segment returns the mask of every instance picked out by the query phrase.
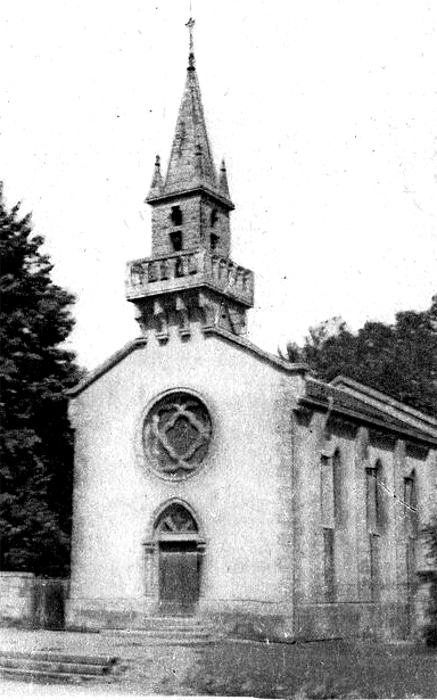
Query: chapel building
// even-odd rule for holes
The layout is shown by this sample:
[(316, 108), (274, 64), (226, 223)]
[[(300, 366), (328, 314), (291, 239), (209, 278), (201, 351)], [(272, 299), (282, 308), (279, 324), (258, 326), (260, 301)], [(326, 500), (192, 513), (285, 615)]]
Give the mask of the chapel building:
[(67, 623), (72, 628), (141, 628), (158, 616), (191, 616), (212, 620), (226, 632), (240, 625), (264, 630), (267, 637), (313, 639), (347, 636), (405, 637), (417, 631), (421, 613), (420, 590), (416, 573), (427, 564), (418, 532), (437, 510), (437, 421), (383, 394), (342, 376), (328, 384), (313, 378), (304, 364), (292, 364), (263, 351), (247, 340), (247, 312), (254, 304), (254, 274), (231, 259), (231, 215), (233, 208), (225, 165), (216, 170), (208, 137), (191, 40), (186, 80), (167, 169), (163, 175), (158, 157), (147, 202), (152, 210), (152, 256), (127, 263), (126, 295), (134, 310), (142, 333), (71, 390), (70, 417), (75, 430), (75, 463), (72, 571)]

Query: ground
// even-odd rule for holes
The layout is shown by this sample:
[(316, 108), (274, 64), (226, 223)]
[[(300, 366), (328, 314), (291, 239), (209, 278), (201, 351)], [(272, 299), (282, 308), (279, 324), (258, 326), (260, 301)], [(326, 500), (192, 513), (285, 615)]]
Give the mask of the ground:
[(144, 639), (122, 634), (85, 634), (58, 632), (30, 632), (14, 630), (0, 630), (0, 649), (30, 650), (35, 649), (53, 649), (78, 653), (113, 654), (120, 658), (125, 670), (110, 683), (86, 682), (67, 687), (10, 681), (0, 681), (0, 697), (59, 697), (95, 695), (194, 695), (201, 696), (222, 695), (279, 698), (427, 698), (437, 697), (437, 651), (418, 644), (347, 643), (342, 641), (289, 644), (226, 641), (204, 645), (179, 646), (146, 644)]

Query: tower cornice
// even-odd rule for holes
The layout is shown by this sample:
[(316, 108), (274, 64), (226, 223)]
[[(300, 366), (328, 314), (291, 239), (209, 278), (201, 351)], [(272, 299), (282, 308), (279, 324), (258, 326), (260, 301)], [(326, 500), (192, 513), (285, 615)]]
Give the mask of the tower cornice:
[(145, 201), (152, 206), (160, 204), (168, 203), (174, 200), (178, 199), (191, 197), (195, 195), (203, 194), (211, 199), (221, 203), (223, 205), (230, 211), (235, 209), (233, 202), (227, 197), (220, 193), (216, 190), (208, 187), (204, 183), (191, 187), (185, 187), (179, 190), (175, 190), (168, 193), (148, 195)]

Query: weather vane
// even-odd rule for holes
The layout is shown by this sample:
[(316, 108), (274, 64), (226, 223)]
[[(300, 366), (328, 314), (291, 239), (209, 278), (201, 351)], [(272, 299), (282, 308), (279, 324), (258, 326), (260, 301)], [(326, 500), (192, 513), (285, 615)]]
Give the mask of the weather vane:
[(195, 21), (191, 16), (185, 26), (187, 26), (189, 31), (189, 67), (194, 69), (194, 49), (193, 32), (193, 28), (195, 24)]

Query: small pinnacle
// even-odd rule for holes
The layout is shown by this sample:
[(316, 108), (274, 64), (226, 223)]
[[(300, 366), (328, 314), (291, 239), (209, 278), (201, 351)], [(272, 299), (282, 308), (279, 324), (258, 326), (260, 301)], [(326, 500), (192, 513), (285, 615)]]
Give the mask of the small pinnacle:
[(219, 189), (224, 195), (228, 197), (230, 196), (227, 175), (226, 167), (224, 159), (222, 159), (221, 164), (219, 178)]
[(150, 190), (148, 195), (155, 195), (161, 191), (163, 184), (161, 172), (160, 167), (160, 156), (156, 154), (153, 177)]

